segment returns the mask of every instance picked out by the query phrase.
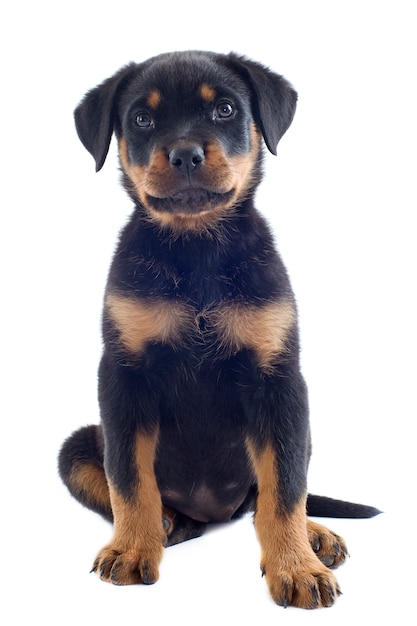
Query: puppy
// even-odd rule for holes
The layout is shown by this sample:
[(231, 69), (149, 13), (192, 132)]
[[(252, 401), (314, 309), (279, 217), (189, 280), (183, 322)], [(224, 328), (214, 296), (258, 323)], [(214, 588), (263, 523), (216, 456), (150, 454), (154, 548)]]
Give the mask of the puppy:
[(276, 250), (267, 224), (254, 207), (253, 195), (261, 179), (263, 144), (275, 155), (278, 142), (291, 124), (298, 95), (285, 79), (259, 64), (241, 56), (195, 51), (163, 54), (140, 64), (131, 63), (87, 94), (74, 113), (78, 135), (100, 170), (105, 161), (113, 132), (117, 139), (123, 183), (135, 206), (131, 217), (121, 234), (109, 275), (104, 301), (103, 324), (104, 350), (99, 370), (100, 425), (81, 428), (64, 443), (59, 458), (60, 475), (72, 494), (86, 506), (114, 522), (114, 537), (99, 553), (92, 569), (104, 580), (116, 584), (155, 583), (164, 547), (201, 535), (209, 522), (226, 522), (248, 511), (255, 511), (254, 521), (262, 552), (261, 569), (276, 604), (310, 608), (331, 606), (341, 591), (331, 569), (344, 562), (347, 552), (344, 541), (326, 528), (306, 518), (306, 514), (363, 517), (377, 514), (377, 509), (307, 495), (307, 470), (310, 454), (310, 435), (306, 386), (300, 372), (296, 305), (287, 272)]

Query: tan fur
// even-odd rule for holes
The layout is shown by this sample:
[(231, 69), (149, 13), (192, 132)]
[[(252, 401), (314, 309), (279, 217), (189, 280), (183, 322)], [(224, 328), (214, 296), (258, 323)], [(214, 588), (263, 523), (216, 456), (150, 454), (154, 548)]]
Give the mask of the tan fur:
[[(148, 195), (156, 197), (169, 197), (174, 184), (173, 178), (174, 174), (169, 168), (169, 162), (167, 156), (160, 150), (154, 152), (148, 166), (144, 167), (130, 164), (126, 140), (122, 137), (119, 142), (119, 154), (122, 167), (134, 186), (138, 199), (147, 209), (149, 219), (161, 226), (170, 230), (177, 235), (185, 233), (205, 233), (209, 235), (211, 230), (216, 228), (217, 222), (227, 215), (230, 207), (221, 205), (213, 208), (208, 204), (206, 210), (202, 207), (198, 213), (192, 215), (188, 214), (175, 214), (168, 212), (157, 211), (150, 207), (148, 201)], [(224, 192), (228, 190), (227, 186), (219, 190)], [(219, 178), (219, 172), (215, 172), (216, 177)], [(215, 182), (213, 176), (211, 183)]]
[(146, 181), (146, 172), (147, 168), (136, 165), (131, 165), (127, 145), (125, 138), (122, 137), (119, 141), (119, 156), (122, 167), (124, 171), (131, 181), (134, 187), (139, 200), (144, 203), (146, 199), (146, 195), (144, 186)]
[(109, 480), (110, 497), (114, 518), (114, 533), (112, 541), (100, 551), (93, 568), (99, 571), (102, 578), (118, 584), (133, 584), (138, 582), (153, 583), (159, 578), (158, 567), (161, 559), (166, 536), (162, 523), (162, 505), (160, 493), (157, 484), (154, 469), (158, 432), (153, 435), (137, 434), (135, 455), (139, 479), (136, 493), (129, 499), (119, 493), (115, 485)]
[(72, 470), (71, 475), (69, 480), (73, 490), (87, 496), (90, 501), (107, 509), (110, 508), (110, 504), (109, 489), (103, 468), (89, 462), (75, 464)]
[(149, 215), (152, 221), (156, 223), (161, 227), (170, 231), (176, 237), (183, 234), (194, 233), (211, 237), (216, 228), (219, 221), (227, 216), (229, 212), (228, 208), (222, 206), (212, 210), (202, 211), (195, 215), (181, 214), (175, 214), (167, 212), (159, 212), (149, 209)]
[(159, 198), (168, 198), (177, 191), (176, 182), (176, 174), (170, 165), (167, 154), (161, 150), (155, 150), (151, 156), (148, 165), (140, 166), (130, 162), (126, 140), (123, 136), (119, 141), (119, 155), (122, 168), (131, 181), (139, 200), (147, 210), (149, 218), (163, 227), (169, 229), (178, 234), (189, 232), (206, 233), (215, 228), (218, 221), (224, 219), (243, 198), (252, 184), (252, 173), (259, 154), (260, 144), (260, 133), (253, 123), (251, 129), (251, 149), (248, 154), (241, 156), (227, 157), (220, 144), (214, 143), (206, 146), (204, 164), (201, 169), (200, 176), (200, 185), (209, 191), (225, 194), (234, 191), (224, 202), (214, 207), (209, 204), (200, 207), (194, 214), (184, 213), (174, 213), (167, 211), (157, 211), (149, 203), (149, 196)]
[(306, 502), (304, 496), (290, 513), (283, 513), (280, 506), (278, 485), (279, 479), (275, 452), (269, 444), (260, 452), (248, 438), (247, 443), (248, 453), (257, 478), (259, 491), (255, 519), (255, 526), (262, 552), (261, 561), (261, 569), (266, 578), (272, 598), (280, 605), (292, 605), (304, 608), (313, 608), (331, 605), (338, 592), (337, 582), (333, 575), (319, 560), (312, 550), (307, 533)]
[(109, 293), (106, 298), (106, 305), (109, 315), (120, 334), (120, 340), (126, 350), (131, 353), (137, 354), (142, 352), (148, 342), (158, 342), (174, 346), (179, 345), (189, 328), (193, 326), (194, 320), (193, 309), (188, 305), (180, 302), (163, 299), (147, 300), (124, 297)]
[(259, 306), (236, 303), (226, 304), (219, 307), (208, 317), (211, 322), (226, 351), (230, 353), (238, 352), (242, 348), (252, 349), (256, 354), (259, 366), (264, 371), (268, 371), (273, 367), (277, 357), (286, 351), (286, 345), (289, 331), (294, 327), (296, 320), (296, 314), (293, 302), (285, 301), (272, 302)]
[(147, 105), (154, 110), (157, 108), (160, 103), (161, 99), (161, 96), (159, 92), (160, 91), (154, 90), (148, 95), (147, 101)]
[[(267, 373), (274, 365), (279, 356), (285, 353), (288, 334), (295, 324), (296, 316), (293, 304), (287, 301), (271, 302), (259, 306), (230, 302), (199, 312), (187, 303), (162, 299), (136, 299), (109, 293), (106, 298), (107, 311), (119, 334), (122, 345), (130, 354), (141, 354), (149, 342), (157, 342), (175, 347), (183, 345), (186, 340), (198, 335), (201, 340), (219, 342), (219, 357), (227, 358), (245, 348), (253, 350), (256, 355), (259, 367)], [(204, 318), (206, 331), (199, 331), (199, 319)]]
[(308, 519), (307, 522), (307, 529), (310, 545), (314, 546), (314, 550), (319, 559), (323, 561), (329, 567), (336, 568), (343, 564), (348, 556), (348, 551), (344, 539), (323, 525)]
[(252, 183), (252, 175), (256, 161), (257, 163), (260, 146), (260, 133), (254, 123), (252, 123), (250, 132), (251, 134), (251, 150), (245, 155), (230, 157), (228, 159), (230, 167), (234, 174), (234, 185), (236, 196), (236, 200), (241, 200), (245, 195)]
[(207, 102), (211, 102), (215, 99), (216, 95), (216, 92), (214, 88), (209, 85), (205, 83), (201, 85), (200, 90), (200, 94), (203, 100)]

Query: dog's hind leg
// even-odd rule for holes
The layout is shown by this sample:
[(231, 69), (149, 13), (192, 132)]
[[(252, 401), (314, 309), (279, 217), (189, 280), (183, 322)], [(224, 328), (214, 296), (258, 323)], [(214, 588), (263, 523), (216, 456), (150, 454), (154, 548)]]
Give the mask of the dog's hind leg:
[[(93, 425), (82, 428), (74, 433), (64, 442), (59, 455), (59, 474), (72, 495), (83, 505), (104, 517), (108, 521), (113, 522), (113, 515), (111, 506), (109, 489), (103, 465), (103, 453), (104, 447), (102, 427)], [(167, 536), (167, 547), (201, 536), (206, 528), (206, 524), (195, 520), (169, 507), (163, 506), (163, 523)]]
[(199, 537), (205, 532), (207, 525), (206, 523), (197, 521), (176, 510), (164, 505), (163, 508), (163, 522), (164, 528), (167, 534), (167, 540), (166, 547), (174, 545), (192, 539)]
[(103, 456), (104, 444), (101, 426), (91, 425), (74, 432), (64, 443), (59, 454), (58, 465), (60, 476), (72, 495), (83, 505), (104, 517), (107, 521), (113, 521), (113, 515), (110, 500), (110, 495), (103, 464)]

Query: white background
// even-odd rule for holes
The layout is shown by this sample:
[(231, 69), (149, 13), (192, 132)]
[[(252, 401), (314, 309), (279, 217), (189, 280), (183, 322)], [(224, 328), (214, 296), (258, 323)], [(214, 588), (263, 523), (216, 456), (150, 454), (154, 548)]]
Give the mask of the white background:
[[(411, 590), (416, 554), (411, 515), (414, 503), (414, 457), (416, 315), (415, 296), (416, 122), (415, 21), (413, 1), (262, 1), (183, 2), (170, 0), (78, 2), (26, 1), (2, 4), (1, 25), (1, 327), (1, 588), (2, 624), (132, 624), (137, 623), (177, 625), (255, 623), (259, 624), (374, 623), (383, 618), (406, 624), (412, 623), (414, 599)], [(243, 52), (286, 76), (300, 92), (296, 120), (279, 146), (278, 157), (267, 157), (267, 177), (258, 195), (258, 205), (272, 223), (280, 250), (292, 277), (300, 311), (303, 369), (309, 385), (314, 447), (309, 483), (312, 492), (369, 503), (386, 511), (382, 517), (363, 521), (329, 520), (329, 525), (347, 539), (352, 558), (337, 574), (344, 593), (334, 608), (311, 612), (279, 608), (271, 602), (258, 568), (259, 551), (250, 516), (235, 524), (215, 528), (203, 538), (165, 551), (160, 581), (152, 587), (115, 588), (87, 573), (97, 550), (111, 537), (111, 527), (72, 500), (56, 476), (56, 455), (63, 439), (81, 425), (97, 422), (96, 370), (100, 355), (100, 309), (105, 279), (117, 234), (132, 206), (119, 185), (114, 148), (101, 174), (95, 175), (93, 160), (77, 140), (71, 112), (85, 92), (130, 60), (140, 61), (159, 52), (190, 48)]]

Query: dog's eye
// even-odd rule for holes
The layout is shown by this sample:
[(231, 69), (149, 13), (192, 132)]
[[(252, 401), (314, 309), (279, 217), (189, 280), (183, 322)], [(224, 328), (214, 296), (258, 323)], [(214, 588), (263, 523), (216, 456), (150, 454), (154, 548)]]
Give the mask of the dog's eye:
[(145, 111), (138, 113), (135, 120), (138, 127), (143, 128), (148, 128), (153, 127), (154, 123), (152, 118), (150, 114)]
[(215, 118), (221, 118), (223, 119), (233, 117), (235, 113), (235, 107), (231, 102), (226, 100), (222, 100), (216, 104), (214, 115)]

